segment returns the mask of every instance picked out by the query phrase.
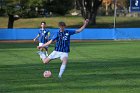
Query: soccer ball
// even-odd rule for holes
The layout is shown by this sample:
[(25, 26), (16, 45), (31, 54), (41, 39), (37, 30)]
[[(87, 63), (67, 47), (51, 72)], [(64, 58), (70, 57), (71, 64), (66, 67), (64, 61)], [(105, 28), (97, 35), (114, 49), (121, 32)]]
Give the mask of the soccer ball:
[(44, 71), (43, 76), (46, 78), (52, 77), (50, 76), (52, 75), (51, 71)]

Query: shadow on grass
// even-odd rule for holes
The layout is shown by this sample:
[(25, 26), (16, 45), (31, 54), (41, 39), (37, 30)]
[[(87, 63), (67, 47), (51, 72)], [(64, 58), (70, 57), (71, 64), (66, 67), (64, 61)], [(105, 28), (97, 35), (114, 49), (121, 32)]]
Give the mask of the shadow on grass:
[(15, 48), (33, 48), (37, 46), (39, 44), (29, 43), (0, 43), (0, 49), (4, 49)]
[[(73, 61), (69, 63), (66, 71), (64, 74), (64, 76), (61, 80), (57, 78), (57, 76), (60, 64), (60, 63), (53, 62), (49, 64), (50, 68), (54, 75), (53, 77), (48, 79), (44, 79), (42, 76), (42, 72), (43, 72), (45, 68), (43, 64), (33, 64), (13, 65), (1, 65), (0, 68), (0, 75), (1, 73), (0, 79), (1, 79), (0, 83), (5, 85), (5, 87), (1, 87), (1, 92), (10, 92), (17, 91), (15, 92), (26, 91), (37, 91), (41, 90), (52, 91), (64, 90), (66, 91), (68, 89), (72, 90), (83, 89), (119, 89), (140, 88), (139, 84), (135, 82), (132, 83), (131, 80), (139, 79), (140, 77), (140, 73), (135, 73), (135, 71), (139, 71), (140, 69), (138, 67), (140, 64), (138, 61), (140, 59), (130, 58), (129, 59), (125, 59), (113, 60), (109, 62), (105, 62), (97, 61), (96, 62), (92, 61), (88, 61), (84, 63), (77, 62)], [(125, 83), (121, 81), (123, 81), (128, 81)]]
[[(60, 84), (60, 86), (52, 86), (42, 85), (38, 87), (39, 86), (31, 86), (27, 85), (26, 87), (22, 86), (18, 86), (17, 88), (12, 89), (0, 90), (1, 93), (8, 93), (6, 92), (18, 93), (20, 92), (25, 93), (23, 92), (27, 93), (28, 90), (28, 93), (34, 93), (32, 92), (38, 93), (36, 92), (41, 93), (43, 92), (39, 92), (41, 91), (45, 91), (43, 93), (45, 92), (58, 93), (65, 93), (65, 91), (69, 90), (69, 91), (68, 93), (70, 92), (75, 93), (79, 92), (80, 91), (78, 90), (82, 90), (84, 92), (80, 92), (80, 93), (88, 93), (86, 92), (85, 91), (90, 90), (90, 91), (94, 90), (95, 92), (95, 90), (104, 89), (109, 89), (114, 90), (112, 89), (117, 89), (121, 90), (122, 88), (122, 90), (127, 89), (125, 90), (136, 88), (140, 88), (140, 85), (96, 85), (98, 86), (90, 85), (90, 86), (85, 84), (85, 85), (80, 86), (74, 85), (76, 86), (72, 86), (65, 84), (65, 88), (63, 84)], [(115, 93), (117, 93), (116, 91)]]
[[(138, 19), (138, 21), (134, 20), (135, 21), (130, 20), (132, 21), (117, 22), (116, 23), (116, 28), (140, 28), (140, 24), (139, 26), (140, 22)], [(104, 23), (98, 23), (97, 21), (96, 25), (89, 24), (87, 27), (88, 28), (113, 28), (114, 27), (114, 23), (112, 22), (113, 23), (108, 23), (102, 22)], [(71, 28), (80, 28), (81, 27), (83, 23), (81, 21), (80, 23), (72, 25), (69, 25), (66, 27)]]
[[(57, 91), (61, 90), (64, 92), (68, 90), (66, 89), (70, 89), (71, 91), (79, 89), (81, 90), (92, 89), (90, 90), (99, 89), (123, 89), (140, 88), (139, 81), (140, 75), (139, 71), (140, 71), (139, 65), (140, 67), (140, 61), (139, 63), (140, 58), (122, 58), (121, 55), (119, 59), (104, 58), (102, 59), (94, 59), (85, 53), (83, 53), (77, 50), (80, 55), (80, 57), (84, 57), (88, 58), (83, 60), (79, 58), (77, 59), (69, 59), (69, 62), (67, 66), (66, 72), (65, 72), (63, 77), (61, 80), (57, 78), (59, 71), (60, 66), (61, 64), (60, 60), (58, 61), (53, 61), (47, 66), (41, 63), (42, 62), (38, 63), (35, 61), (40, 61), (33, 57), (30, 57), (32, 54), (26, 56), (25, 57), (26, 53), (31, 53), (29, 52), (24, 52), (25, 54), (20, 54), (17, 49), (17, 51), (13, 50), (16, 52), (9, 51), (8, 53), (9, 55), (13, 55), (15, 59), (10, 59), (13, 57), (6, 58), (3, 60), (7, 59), (11, 61), (8, 62), (13, 62), (18, 61), (21, 63), (17, 65), (0, 65), (0, 92), (20, 92), (27, 91), (31, 91), (35, 92), (40, 90), (49, 91)], [(6, 47), (7, 48), (33, 48), (32, 44), (26, 44), (25, 43), (26, 47), (22, 44), (12, 44), (8, 46), (8, 43)], [(44, 79), (42, 73), (49, 67), (53, 74), (53, 77), (48, 79)], [(84, 46), (86, 45), (84, 44), (75, 43), (71, 45), (74, 47), (77, 46)], [(99, 45), (103, 45), (106, 43), (101, 43), (97, 42), (99, 43), (93, 43), (93, 45)], [(4, 46), (0, 46), (1, 48), (5, 48)], [(125, 44), (131, 44), (126, 42), (125, 42)], [(89, 44), (85, 44), (88, 46), (89, 46)], [(111, 44), (113, 43), (108, 43)]]
[[(113, 28), (113, 23), (96, 23), (96, 25), (88, 24), (86, 28)], [(68, 25), (67, 28), (77, 28), (77, 29), (81, 27), (83, 24), (83, 22), (80, 22), (80, 23), (72, 25)]]
[[(139, 59), (140, 61), (140, 59), (136, 58), (129, 58), (125, 59), (117, 59), (106, 61), (100, 61), (92, 59), (85, 61), (87, 62), (82, 62), (82, 60), (70, 60), (70, 63), (68, 65), (67, 70), (69, 74), (66, 75), (73, 75), (80, 78), (81, 77), (88, 77), (93, 74), (94, 75), (98, 76), (98, 74), (100, 78), (106, 78), (102, 76), (104, 76), (115, 75), (120, 76), (124, 74), (125, 75), (131, 76), (135, 78), (138, 77), (140, 77), (140, 74), (136, 73), (130, 73), (129, 75), (129, 69), (130, 71), (130, 72), (134, 70), (140, 70), (138, 67), (140, 64)], [(44, 64), (40, 63), (41, 64), (28, 64), (12, 65), (1, 65), (0, 67), (1, 71), (0, 72), (5, 72), (7, 73), (2, 73), (5, 74), (9, 73), (8, 71), (10, 70), (11, 73), (17, 72), (17, 74), (21, 74), (20, 73), (26, 76), (31, 75), (32, 77), (32, 74), (29, 75), (29, 73), (33, 73), (37, 75), (40, 75), (40, 71), (44, 71), (46, 67)], [(59, 71), (59, 68), (61, 64), (61, 62), (52, 61), (49, 66), (49, 70), (50, 69), (55, 73)], [(126, 70), (128, 69), (128, 72), (120, 73)], [(99, 74), (95, 72), (100, 72)], [(84, 74), (89, 74), (89, 76)]]
[[(129, 45), (134, 43), (132, 42), (137, 43), (139, 44), (139, 41), (132, 41), (134, 42), (130, 41), (91, 41), (93, 42), (89, 41), (83, 42), (84, 41), (80, 41), (78, 42), (71, 42), (71, 46), (69, 47), (74, 47), (78, 46), (76, 47), (83, 46), (91, 46), (89, 45), (93, 46), (91, 45), (95, 46), (98, 45), (96, 46), (103, 45), (126, 45), (124, 44)], [(0, 43), (0, 49), (7, 49), (22, 48), (36, 48), (38, 45), (38, 43), (34, 44), (36, 43)], [(53, 44), (51, 44), (50, 47), (55, 47), (55, 43)]]
[[(38, 44), (39, 43), (0, 43), (0, 49), (15, 49), (20, 48), (18, 49), (23, 48), (37, 48)], [(50, 45), (50, 46), (54, 47), (54, 44)]]

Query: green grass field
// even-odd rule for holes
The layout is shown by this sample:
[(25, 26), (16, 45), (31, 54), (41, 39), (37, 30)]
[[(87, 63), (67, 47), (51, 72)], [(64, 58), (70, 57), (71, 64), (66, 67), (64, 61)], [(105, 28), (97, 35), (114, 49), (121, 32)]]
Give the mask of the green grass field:
[[(41, 21), (45, 21), (46, 22), (48, 27), (51, 28), (56, 28), (58, 27), (58, 23), (59, 21), (63, 21), (66, 22), (67, 26), (70, 27), (79, 27), (81, 26), (83, 22), (83, 18), (81, 17), (65, 16), (58, 16), (58, 17), (38, 18), (33, 18), (23, 19), (23, 18), (18, 20), (14, 22), (14, 28), (38, 28), (40, 27), (40, 23)], [(132, 27), (139, 28), (140, 26), (140, 17), (117, 17), (116, 20), (116, 27), (121, 28), (134, 28)], [(87, 26), (90, 28), (113, 28), (114, 17), (108, 16), (97, 16), (96, 21), (97, 21), (97, 25), (94, 26), (92, 25)], [(0, 17), (0, 22), (3, 24), (0, 24), (0, 28), (7, 28), (8, 20), (8, 18), (6, 17)]]
[[(64, 74), (62, 80), (57, 78), (59, 70), (61, 64), (60, 60), (55, 60), (50, 62), (49, 66), (44, 65), (41, 61), (36, 53), (37, 50), (35, 45), (31, 43), (0, 43), (0, 93), (139, 93), (140, 89), (140, 41), (94, 41), (92, 42), (79, 42), (71, 43), (71, 51), (69, 55), (69, 62), (66, 70)], [(43, 78), (42, 74), (46, 69), (50, 69), (53, 73), (53, 77), (47, 79)], [(52, 52), (54, 45), (50, 45), (49, 50)]]

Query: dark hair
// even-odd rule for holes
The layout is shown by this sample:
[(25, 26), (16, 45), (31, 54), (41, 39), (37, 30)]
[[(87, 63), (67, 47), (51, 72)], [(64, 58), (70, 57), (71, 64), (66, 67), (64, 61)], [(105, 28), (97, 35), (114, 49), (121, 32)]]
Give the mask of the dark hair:
[(65, 22), (59, 22), (58, 25), (61, 26), (66, 26)]
[(44, 21), (42, 21), (41, 24), (44, 23), (46, 26), (46, 22)]

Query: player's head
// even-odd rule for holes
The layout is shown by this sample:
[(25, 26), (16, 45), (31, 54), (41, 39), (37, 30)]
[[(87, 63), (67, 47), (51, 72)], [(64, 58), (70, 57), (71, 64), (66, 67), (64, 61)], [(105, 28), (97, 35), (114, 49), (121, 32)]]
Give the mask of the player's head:
[(42, 21), (41, 23), (41, 27), (44, 28), (46, 27), (46, 22)]
[(66, 26), (65, 22), (59, 22), (58, 24), (59, 28), (63, 31)]

